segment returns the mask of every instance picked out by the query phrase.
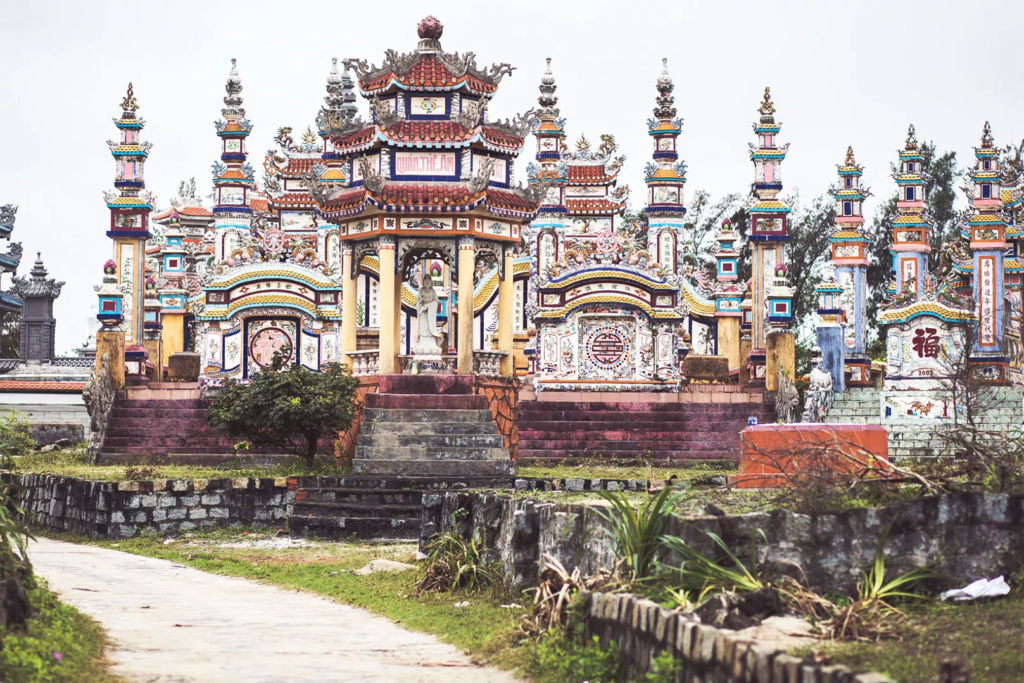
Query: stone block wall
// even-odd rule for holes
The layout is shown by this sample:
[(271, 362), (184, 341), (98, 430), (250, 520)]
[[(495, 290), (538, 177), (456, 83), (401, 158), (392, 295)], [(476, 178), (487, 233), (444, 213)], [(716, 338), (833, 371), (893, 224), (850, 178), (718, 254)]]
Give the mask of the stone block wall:
[(211, 527), (284, 525), (296, 497), (297, 478), (259, 478), (168, 480), (110, 483), (89, 481), (50, 475), (4, 475), (5, 480), (14, 480), (17, 503), (24, 509), (27, 523), (49, 530), (72, 532), (94, 537), (127, 538), (146, 533), (164, 534)]
[[(796, 563), (803, 571), (810, 586), (819, 592), (842, 591), (853, 594), (863, 567), (872, 561), (880, 537), (889, 528), (886, 552), (890, 567), (931, 565), (957, 583), (1019, 571), (1024, 563), (1024, 495), (969, 493), (923, 498), (879, 508), (857, 508), (807, 514), (778, 510), (765, 513), (678, 518), (671, 520), (666, 533), (684, 538), (691, 546), (718, 555), (704, 532), (716, 532), (740, 558), (748, 559), (750, 536), (760, 528), (768, 539), (758, 544), (758, 562), (785, 572)], [(421, 546), (435, 533), (456, 532), (468, 538), (479, 533), (492, 559), (501, 561), (508, 581), (517, 588), (536, 584), (540, 557), (545, 553), (559, 559), (570, 571), (577, 565), (586, 576), (615, 564), (614, 541), (603, 522), (583, 505), (545, 503), (488, 493), (433, 493), (424, 495)], [(677, 564), (678, 559), (667, 556), (664, 561)]]
[(691, 683), (710, 681), (729, 683), (875, 683), (891, 683), (891, 679), (872, 673), (858, 674), (843, 666), (807, 663), (785, 652), (739, 636), (733, 631), (696, 623), (679, 613), (668, 610), (651, 601), (632, 595), (583, 592), (580, 597), (585, 614), (585, 626), (588, 637), (597, 635), (603, 646), (614, 640), (626, 665), (628, 678), (632, 679), (652, 670), (651, 659), (667, 651), (681, 664), (682, 670), (676, 680)]
[[(886, 397), (903, 398), (902, 404), (919, 397), (922, 404), (934, 403), (932, 413), (941, 414), (941, 403), (951, 401), (948, 391), (926, 392), (888, 392), (874, 388), (849, 388), (845, 393), (833, 395), (833, 404), (824, 421), (829, 423), (881, 424), (888, 432), (889, 454), (891, 458), (947, 456), (949, 447), (940, 435), (941, 430), (951, 426), (951, 421), (924, 417), (918, 418), (895, 414), (885, 416)], [(977, 418), (977, 429), (999, 435), (1014, 427), (1020, 427), (1024, 418), (1024, 387), (1009, 386), (1005, 387), (986, 387), (977, 394), (975, 407), (981, 413)]]

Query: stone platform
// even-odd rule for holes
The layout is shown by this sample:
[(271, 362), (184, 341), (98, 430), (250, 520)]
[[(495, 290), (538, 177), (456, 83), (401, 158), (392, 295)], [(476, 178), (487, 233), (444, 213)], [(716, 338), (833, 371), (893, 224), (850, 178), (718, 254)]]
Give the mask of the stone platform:
[(590, 394), (593, 400), (557, 400), (564, 397), (542, 392), (541, 400), (521, 401), (519, 405), (519, 463), (524, 465), (539, 462), (576, 462), (587, 459), (626, 461), (655, 461), (736, 460), (739, 444), (739, 434), (748, 424), (748, 418), (755, 417), (759, 423), (775, 421), (774, 406), (760, 402), (761, 394), (748, 394), (730, 386), (703, 385), (683, 394), (611, 394)]
[(804, 480), (811, 481), (819, 477), (829, 477), (834, 474), (852, 475), (866, 467), (887, 469), (888, 459), (887, 431), (879, 425), (847, 424), (796, 423), (792, 424), (766, 424), (748, 427), (741, 432), (739, 473), (729, 480), (738, 488), (774, 488), (788, 486)]
[(505, 476), (514, 474), (514, 464), (493, 419), (486, 396), (474, 393), (474, 378), (470, 376), (448, 375), (387, 375), (378, 377), (378, 393), (366, 394), (353, 469), (358, 474), (440, 477)]
[[(209, 466), (239, 460), (250, 466), (275, 464), (291, 457), (272, 450), (244, 450), (237, 453), (234, 447), (238, 440), (220, 435), (206, 424), (206, 413), (210, 403), (209, 399), (191, 398), (164, 398), (124, 399), (119, 398), (113, 407), (97, 464), (149, 465), (154, 464), (189, 464)], [(320, 454), (334, 454), (333, 437), (321, 441), (319, 450)]]

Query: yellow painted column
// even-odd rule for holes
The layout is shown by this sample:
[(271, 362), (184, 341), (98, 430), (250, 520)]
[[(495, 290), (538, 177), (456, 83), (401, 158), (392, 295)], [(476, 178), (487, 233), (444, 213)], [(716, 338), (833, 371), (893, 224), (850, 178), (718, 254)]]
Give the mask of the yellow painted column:
[(395, 256), (395, 238), (383, 235), (379, 240), (378, 250), (380, 287), (379, 294), (379, 374), (395, 374), (397, 370), (397, 352), (399, 331), (394, 327), (397, 319), (394, 309), (396, 298)]
[(163, 341), (162, 348), (162, 364), (168, 367), (171, 354), (181, 352), (185, 347), (184, 313), (179, 311), (170, 312), (164, 311), (161, 319), (162, 327), (161, 336)]
[(102, 360), (105, 354), (108, 358), (109, 370), (113, 387), (117, 391), (125, 386), (125, 351), (126, 345), (124, 332), (116, 329), (111, 330), (105, 328), (96, 332), (96, 359), (95, 372), (99, 373), (102, 366)]
[(513, 256), (511, 248), (505, 247), (503, 251), (503, 267), (504, 277), (499, 281), (498, 302), (498, 350), (508, 353), (501, 362), (501, 377), (514, 377), (513, 328), (514, 310), (513, 267)]
[(789, 379), (795, 382), (795, 335), (791, 332), (774, 332), (766, 336), (766, 362), (765, 391), (778, 391), (778, 378), (780, 367), (788, 375)]
[[(740, 367), (741, 358), (740, 353), (740, 318), (735, 316), (721, 316), (717, 318), (718, 330), (718, 355), (728, 358), (730, 372)], [(741, 361), (746, 362), (745, 356)]]
[(458, 328), (457, 332), (458, 360), (458, 374), (473, 374), (473, 355), (474, 293), (473, 278), (475, 267), (475, 245), (472, 237), (464, 237), (459, 239), (458, 256)]
[(342, 318), (341, 341), (341, 362), (347, 365), (350, 371), (353, 369), (353, 363), (348, 354), (357, 349), (357, 338), (356, 331), (358, 326), (357, 313), (357, 272), (353, 272), (353, 248), (347, 244), (343, 246), (342, 267)]

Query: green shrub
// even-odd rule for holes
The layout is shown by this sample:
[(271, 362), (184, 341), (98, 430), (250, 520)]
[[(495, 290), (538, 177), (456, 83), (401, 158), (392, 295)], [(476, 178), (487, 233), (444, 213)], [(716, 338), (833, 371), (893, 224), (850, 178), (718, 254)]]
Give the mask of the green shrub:
[(31, 452), (35, 447), (35, 443), (30, 434), (30, 425), (22, 413), (15, 411), (9, 411), (0, 423), (0, 466), (9, 467), (11, 462), (10, 458), (24, 455)]
[(24, 628), (3, 630), (0, 626), (0, 681), (7, 683), (33, 683), (44, 681), (51, 683), (105, 683), (115, 680), (102, 668), (103, 636), (97, 624), (72, 608), (62, 604), (42, 585), (28, 591), (34, 615)]
[(654, 575), (656, 556), (663, 547), (661, 539), (666, 525), (673, 514), (673, 509), (686, 492), (674, 490), (671, 486), (666, 486), (654, 496), (650, 497), (638, 506), (634, 507), (626, 495), (620, 492), (602, 492), (602, 497), (612, 505), (610, 509), (591, 508), (594, 512), (609, 525), (614, 539), (617, 556), (625, 563), (631, 581), (642, 581)]
[(324, 372), (313, 372), (296, 363), (283, 369), (283, 356), (275, 354), (273, 364), (257, 373), (249, 386), (231, 383), (214, 398), (207, 413), (207, 424), (231, 437), (245, 440), (255, 448), (268, 447), (279, 448), (284, 452), (301, 456), (311, 461), (315, 458), (320, 438), (327, 435), (334, 436), (350, 427), (355, 414), (354, 401), (358, 380), (350, 376), (346, 366), (331, 363)]
[(459, 588), (473, 590), (496, 585), (501, 582), (502, 575), (497, 564), (485, 561), (482, 540), (477, 536), (468, 541), (455, 532), (435, 535), (426, 548), (425, 572), (418, 585), (419, 590), (439, 591), (444, 592)]
[(613, 642), (601, 647), (597, 635), (588, 640), (584, 637), (584, 627), (581, 619), (572, 619), (568, 628), (544, 633), (528, 645), (523, 658), (522, 670), (534, 683), (615, 683), (623, 680), (623, 665), (617, 645)]

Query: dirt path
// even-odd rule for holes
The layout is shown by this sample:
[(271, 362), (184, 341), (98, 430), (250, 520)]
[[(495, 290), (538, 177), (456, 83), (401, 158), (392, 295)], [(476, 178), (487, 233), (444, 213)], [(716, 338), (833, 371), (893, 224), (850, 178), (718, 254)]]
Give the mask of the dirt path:
[(133, 682), (162, 683), (378, 682), (515, 683), (516, 679), (509, 673), (472, 665), (467, 655), (429, 635), (406, 631), (383, 617), (306, 593), (294, 592), (241, 579), (213, 575), (166, 561), (105, 549), (42, 539), (32, 545), (30, 554), (35, 570), (63, 600), (102, 623), (112, 641), (108, 653), (113, 672)]

